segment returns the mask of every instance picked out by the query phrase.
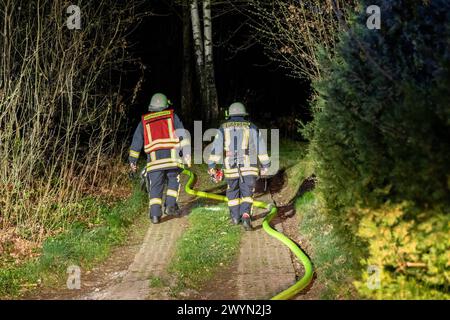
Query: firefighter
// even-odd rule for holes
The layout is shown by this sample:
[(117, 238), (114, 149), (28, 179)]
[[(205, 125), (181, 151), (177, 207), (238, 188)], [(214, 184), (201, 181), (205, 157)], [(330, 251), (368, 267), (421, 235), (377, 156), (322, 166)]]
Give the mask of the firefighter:
[(166, 182), (167, 184), (167, 190), (165, 195), (164, 210), (165, 214), (173, 216), (180, 216), (180, 210), (177, 202), (180, 186), (179, 175), (185, 163), (190, 167), (190, 141), (178, 116), (169, 107), (169, 102), (167, 98), (164, 94), (158, 93), (153, 95), (149, 107), (149, 113), (143, 115), (141, 121), (135, 131), (129, 153), (129, 160), (132, 173), (137, 171), (137, 161), (143, 148), (147, 156), (146, 176), (148, 180), (149, 190), (149, 214), (151, 221), (155, 224), (159, 223), (162, 215), (163, 201), (163, 194)]
[(228, 120), (221, 125), (215, 138), (213, 144), (208, 162), (208, 172), (211, 177), (216, 177), (218, 172), (216, 168), (217, 164), (221, 163), (224, 169), (224, 174), (228, 187), (226, 192), (232, 223), (237, 225), (242, 222), (245, 230), (252, 230), (251, 219), (252, 215), (253, 197), (256, 181), (259, 175), (266, 176), (270, 165), (270, 159), (267, 153), (267, 148), (261, 134), (256, 126), (245, 118), (248, 115), (244, 105), (239, 102), (235, 102), (229, 107), (228, 116)]

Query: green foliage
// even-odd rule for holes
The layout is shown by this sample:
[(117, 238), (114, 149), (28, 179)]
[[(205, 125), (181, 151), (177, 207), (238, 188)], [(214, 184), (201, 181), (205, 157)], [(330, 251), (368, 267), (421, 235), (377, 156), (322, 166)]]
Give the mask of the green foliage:
[[(357, 287), (364, 296), (375, 298), (400, 298), (447, 297), (449, 277), (448, 234), (450, 199), (450, 45), (450, 2), (442, 0), (432, 1), (379, 0), (382, 13), (382, 30), (369, 30), (366, 26), (367, 15), (363, 11), (351, 24), (351, 29), (342, 36), (334, 60), (322, 59), (324, 79), (314, 85), (319, 94), (314, 110), (314, 120), (305, 131), (311, 140), (310, 151), (316, 165), (319, 193), (324, 197), (327, 209), (340, 226), (367, 241), (369, 257), (362, 260), (363, 264), (381, 266), (383, 276), (380, 290), (369, 291), (363, 282), (357, 282)], [(406, 262), (424, 264), (423, 268), (406, 268)], [(374, 3), (362, 1), (363, 7)]]
[(450, 28), (448, 22), (450, 18), (450, 2), (441, 0), (434, 1), (426, 5), (417, 0), (413, 6), (410, 1), (396, 0), (392, 1), (379, 1), (383, 13), (381, 30), (370, 30), (365, 27), (366, 15), (361, 13), (351, 30), (342, 37), (335, 60), (329, 65), (324, 66), (326, 77), (315, 85), (320, 95), (315, 108), (311, 149), (318, 162), (317, 173), (322, 181), (321, 186), (330, 203), (338, 206), (361, 201), (368, 205), (382, 204), (388, 199), (399, 204), (406, 200), (416, 206), (441, 208), (450, 206), (449, 174), (450, 170), (450, 94), (448, 85), (450, 80)]
[(450, 220), (448, 215), (436, 214), (429, 218), (410, 219), (402, 206), (393, 206), (387, 205), (379, 210), (362, 210), (364, 217), (360, 223), (359, 235), (369, 241), (370, 257), (362, 262), (368, 266), (376, 266), (382, 269), (380, 276), (380, 290), (370, 290), (366, 283), (370, 275), (365, 273), (362, 280), (355, 283), (361, 293), (370, 298), (389, 299), (450, 299), (449, 285), (450, 281)]
[(52, 284), (63, 280), (67, 267), (71, 265), (76, 265), (87, 269), (106, 258), (112, 246), (124, 242), (127, 233), (126, 229), (142, 211), (147, 202), (147, 195), (136, 186), (131, 197), (111, 207), (92, 199), (86, 199), (79, 206), (85, 210), (95, 210), (97, 214), (88, 216), (93, 218), (89, 221), (73, 223), (67, 231), (54, 237), (50, 237), (45, 240), (37, 258), (19, 265), (14, 265), (8, 262), (0, 265), (0, 297), (12, 297), (20, 295), (29, 288), (35, 287), (39, 283)]
[(178, 242), (175, 256), (170, 266), (170, 272), (176, 275), (178, 279), (177, 288), (174, 288), (174, 292), (186, 287), (191, 288), (197, 288), (212, 278), (216, 271), (230, 263), (238, 252), (242, 231), (241, 226), (237, 226), (231, 225), (229, 215), (228, 208), (223, 205), (211, 207), (199, 207), (193, 210), (189, 217), (190, 227)]

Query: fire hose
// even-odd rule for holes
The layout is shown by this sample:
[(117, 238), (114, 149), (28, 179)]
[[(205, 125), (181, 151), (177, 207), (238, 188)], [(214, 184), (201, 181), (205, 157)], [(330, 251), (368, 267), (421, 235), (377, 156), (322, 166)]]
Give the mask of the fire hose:
[[(298, 280), (295, 284), (274, 296), (270, 300), (284, 300), (291, 299), (307, 286), (311, 282), (313, 275), (313, 270), (312, 263), (304, 252), (300, 249), (296, 243), (286, 236), (273, 228), (270, 224), (272, 220), (278, 215), (278, 209), (276, 206), (260, 201), (254, 201), (253, 205), (256, 207), (269, 210), (269, 212), (263, 221), (262, 226), (265, 232), (274, 238), (280, 241), (289, 248), (303, 265), (305, 270), (303, 277)], [(188, 176), (188, 181), (185, 187), (186, 193), (198, 197), (210, 199), (224, 202), (228, 202), (227, 196), (218, 195), (213, 193), (209, 193), (192, 189), (192, 187), (196, 179), (195, 175), (192, 171), (185, 169), (182, 173)]]

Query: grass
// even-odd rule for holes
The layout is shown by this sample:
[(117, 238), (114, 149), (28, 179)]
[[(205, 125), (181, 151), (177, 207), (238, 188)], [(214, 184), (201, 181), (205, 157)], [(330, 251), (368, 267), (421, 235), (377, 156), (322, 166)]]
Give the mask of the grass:
[(290, 197), (294, 197), (302, 182), (313, 174), (313, 165), (311, 160), (307, 156), (307, 151), (308, 145), (303, 142), (292, 141), (286, 140), (282, 140), (280, 144), (280, 170), (285, 170), (285, 176), (287, 179), (284, 193)]
[(362, 254), (362, 251), (355, 242), (350, 233), (340, 228), (338, 223), (334, 221), (332, 216), (327, 214), (316, 192), (312, 191), (306, 193), (296, 201), (295, 208), (300, 220), (299, 229), (300, 234), (307, 239), (312, 248), (311, 257), (317, 276), (317, 280), (323, 288), (320, 295), (322, 299), (346, 299), (357, 298), (355, 289), (352, 284), (354, 278), (360, 270), (359, 258)]
[(76, 265), (83, 269), (89, 269), (95, 264), (105, 259), (113, 246), (121, 243), (126, 239), (127, 229), (141, 212), (147, 201), (147, 196), (135, 186), (132, 196), (111, 206), (106, 205), (92, 199), (85, 199), (82, 207), (86, 210), (98, 210), (94, 221), (86, 221), (73, 223), (68, 230), (56, 236), (47, 238), (39, 250), (37, 258), (15, 265), (8, 261), (0, 261), (0, 298), (11, 298), (18, 297), (41, 283), (50, 286), (65, 281), (67, 266)]
[(227, 206), (221, 204), (217, 206), (203, 207), (198, 207), (193, 210), (189, 217), (189, 228), (178, 242), (176, 252), (169, 268), (171, 274), (175, 275), (177, 279), (176, 288), (172, 288), (174, 294), (186, 288), (191, 288), (198, 289), (203, 284), (212, 278), (215, 273), (220, 269), (227, 266), (231, 262), (238, 252), (242, 233), (242, 227), (231, 225)]
[(298, 163), (304, 159), (307, 153), (308, 144), (304, 142), (295, 141), (291, 140), (281, 140), (280, 143), (279, 153), (280, 159), (280, 168), (288, 168), (298, 164)]
[(152, 276), (149, 280), (149, 287), (152, 288), (162, 288), (166, 286), (167, 285), (165, 279), (162, 278), (157, 276)]

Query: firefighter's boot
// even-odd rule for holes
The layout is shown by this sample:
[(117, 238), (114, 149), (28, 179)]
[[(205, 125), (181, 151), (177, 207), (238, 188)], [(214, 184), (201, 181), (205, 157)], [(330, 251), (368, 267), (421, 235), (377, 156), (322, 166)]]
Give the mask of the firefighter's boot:
[(251, 220), (251, 216), (247, 213), (244, 213), (242, 217), (243, 225), (245, 230), (247, 231), (251, 231), (253, 229)]
[(166, 206), (165, 213), (166, 215), (170, 216), (174, 216), (179, 217), (181, 215), (181, 211), (178, 205), (173, 206), (167, 207)]
[(233, 225), (237, 225), (240, 224), (241, 220), (239, 217), (232, 217), (232, 218), (231, 220)]
[(153, 224), (157, 224), (160, 223), (161, 218), (158, 216), (151, 216), (151, 221)]

